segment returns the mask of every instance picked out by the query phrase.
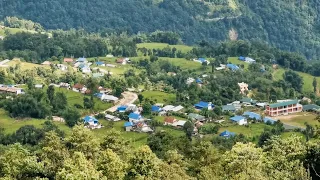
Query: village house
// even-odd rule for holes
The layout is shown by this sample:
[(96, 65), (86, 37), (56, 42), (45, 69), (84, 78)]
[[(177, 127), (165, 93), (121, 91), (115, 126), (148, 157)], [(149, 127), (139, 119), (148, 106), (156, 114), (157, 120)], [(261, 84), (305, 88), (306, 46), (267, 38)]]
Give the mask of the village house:
[(242, 94), (246, 94), (246, 91), (250, 90), (248, 88), (248, 84), (247, 84), (243, 82), (239, 83), (238, 82), (238, 86), (240, 87), (240, 93)]
[(0, 36), (0, 40), (4, 40), (4, 36)]
[(66, 65), (62, 64), (58, 64), (55, 66), (58, 66), (56, 67), (62, 71), (67, 71), (68, 67)]
[(246, 125), (247, 123), (247, 119), (245, 117), (241, 116), (233, 116), (235, 117), (231, 117), (230, 120), (237, 123), (239, 125)]
[(199, 59), (194, 59), (192, 60), (198, 62), (202, 64), (203, 63), (207, 63), (207, 65), (211, 63), (210, 62), (204, 58), (197, 58)]
[(169, 116), (168, 116), (166, 117), (165, 117), (164, 121), (164, 125), (171, 125), (172, 126), (174, 122), (178, 121), (173, 117)]
[(272, 117), (274, 116), (287, 115), (289, 114), (301, 112), (303, 110), (303, 106), (297, 102), (299, 101), (297, 100), (290, 100), (292, 101), (288, 101), (272, 104), (266, 106), (265, 114)]
[(186, 82), (187, 85), (189, 85), (193, 83), (194, 81), (195, 83), (195, 79), (191, 77), (189, 77)]
[(95, 96), (101, 100), (101, 101), (112, 102), (114, 103), (118, 101), (120, 99), (114, 96), (110, 95), (109, 95), (102, 93), (95, 93), (94, 96)]
[(90, 129), (100, 129), (102, 127), (100, 123), (99, 125), (99, 121), (95, 118), (91, 116), (87, 116), (83, 118), (83, 121), (86, 127)]
[(222, 111), (225, 112), (235, 112), (236, 110), (235, 106), (233, 105), (223, 105), (222, 107)]
[(83, 57), (81, 58), (79, 58), (75, 61), (78, 62), (83, 63), (87, 63), (87, 59)]
[(70, 85), (71, 84), (67, 83), (60, 82), (59, 87), (62, 88), (70, 89)]
[(78, 83), (76, 84), (72, 87), (72, 90), (76, 92), (80, 92), (84, 94), (87, 90), (87, 88), (85, 87), (86, 86)]
[(199, 110), (201, 110), (205, 108), (206, 109), (211, 110), (215, 107), (214, 106), (211, 102), (207, 102), (201, 101), (193, 106), (195, 107), (195, 108)]
[(105, 66), (105, 63), (103, 62), (99, 61), (94, 63), (98, 66)]
[(126, 58), (120, 58), (116, 60), (116, 63), (124, 65), (128, 63), (126, 62), (130, 59)]
[(64, 62), (67, 63), (73, 63), (73, 58), (64, 58)]
[(80, 66), (82, 65), (79, 66), (81, 70), (82, 73), (91, 73), (91, 70), (89, 66), (85, 65), (81, 67)]
[(238, 58), (240, 61), (243, 61), (247, 63), (254, 63), (257, 62), (253, 59), (249, 57), (245, 57), (241, 56)]
[(34, 87), (38, 89), (42, 89), (43, 87), (43, 85), (41, 84), (36, 84)]
[(154, 113), (159, 113), (162, 109), (158, 106), (154, 105), (151, 107), (151, 111)]
[(115, 57), (111, 54), (107, 54), (109, 55), (106, 55), (106, 57), (111, 58)]
[(129, 121), (134, 123), (138, 123), (139, 122), (143, 119), (141, 115), (136, 113), (130, 113), (129, 116)]
[(115, 116), (109, 114), (105, 114), (105, 116), (106, 120), (113, 121), (120, 121), (121, 119)]
[(104, 73), (93, 73), (92, 76), (94, 78), (99, 78), (104, 77)]
[(218, 67), (214, 68), (219, 71), (222, 70), (226, 69), (226, 65), (222, 64), (220, 64), (220, 67)]
[(153, 131), (147, 124), (143, 122), (140, 122), (136, 124), (136, 129), (135, 130), (137, 131), (146, 133), (153, 132)]
[(43, 61), (45, 62), (41, 63), (41, 65), (45, 65), (50, 66), (52, 63), (49, 61)]
[(313, 104), (306, 104), (308, 105), (303, 105), (303, 111), (305, 111), (310, 112), (308, 111), (318, 112), (320, 110), (320, 106)]
[(233, 71), (236, 71), (240, 69), (237, 65), (231, 64), (227, 64), (226, 67)]
[(203, 122), (206, 121), (205, 117), (198, 114), (192, 113), (191, 113), (187, 116), (192, 120)]
[(2, 86), (4, 87), (0, 87), (0, 93), (6, 93), (19, 95), (21, 94), (25, 94), (24, 90), (21, 88), (12, 87), (8, 86)]
[(230, 132), (226, 130), (225, 131), (219, 134), (219, 136), (223, 137), (228, 138), (235, 136), (236, 134), (232, 132)]
[(131, 122), (125, 122), (124, 125), (125, 131), (129, 132), (130, 131), (133, 129), (133, 123)]
[(117, 65), (109, 64), (104, 65), (107, 67), (115, 68), (116, 66)]

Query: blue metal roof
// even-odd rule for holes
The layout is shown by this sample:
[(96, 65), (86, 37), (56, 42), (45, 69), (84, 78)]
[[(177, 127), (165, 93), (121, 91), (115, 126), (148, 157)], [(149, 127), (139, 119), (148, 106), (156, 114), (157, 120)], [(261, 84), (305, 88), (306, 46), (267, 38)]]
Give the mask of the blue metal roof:
[(238, 122), (242, 120), (243, 119), (245, 119), (245, 117), (241, 116), (233, 116), (235, 117), (231, 117), (230, 120)]
[(200, 84), (201, 82), (202, 84), (202, 80), (199, 78), (197, 78), (196, 81), (196, 83)]
[(235, 136), (235, 133), (231, 132), (230, 132), (226, 130), (227, 131), (225, 131), (221, 133), (220, 134), (219, 136), (227, 137), (228, 138), (232, 136)]
[(127, 106), (119, 106), (117, 109), (117, 111), (125, 111), (127, 108)]
[(83, 58), (79, 58), (78, 57), (77, 62), (85, 62), (86, 60), (86, 58), (82, 57)]
[[(209, 103), (208, 102), (200, 101), (199, 103), (194, 105), (196, 108), (200, 108), (200, 109), (204, 108), (208, 108), (209, 107)], [(212, 107), (215, 107), (213, 106), (215, 105), (211, 104)]]
[(130, 119), (140, 120), (141, 116), (140, 114), (132, 113), (130, 113), (129, 116)]
[(245, 57), (241, 56), (240, 55), (239, 60), (244, 61), (245, 61)]
[(131, 122), (125, 122), (124, 125), (124, 127), (128, 127), (133, 126), (133, 123)]
[(95, 96), (99, 98), (101, 98), (103, 95), (103, 93), (94, 93), (94, 97)]
[(252, 119), (261, 120), (261, 116), (259, 114), (252, 112), (244, 112), (244, 114), (242, 115), (247, 116)]
[(87, 123), (92, 122), (96, 123), (99, 121), (97, 119), (91, 116), (87, 116), (83, 118), (84, 122)]
[(157, 106), (153, 105), (151, 109), (152, 112), (160, 112), (161, 110), (161, 108)]
[(205, 58), (198, 58), (198, 61), (203, 62), (207, 61), (206, 60)]
[(227, 67), (232, 70), (235, 71), (235, 70), (239, 70), (240, 69), (237, 65), (231, 64), (227, 64)]
[(277, 123), (277, 121), (269, 117), (265, 117), (263, 121), (265, 122), (263, 123), (271, 122), (269, 123), (274, 124), (276, 121)]
[(100, 61), (96, 62), (96, 65), (103, 65), (104, 63)]

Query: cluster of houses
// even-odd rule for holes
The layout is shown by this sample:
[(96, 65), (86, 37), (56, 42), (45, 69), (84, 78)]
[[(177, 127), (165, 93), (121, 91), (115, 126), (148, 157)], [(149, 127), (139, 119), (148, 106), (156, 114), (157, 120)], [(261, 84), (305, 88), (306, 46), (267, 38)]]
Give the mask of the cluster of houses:
[(23, 88), (19, 88), (15, 85), (2, 85), (1, 83), (0, 88), (0, 93), (5, 93), (18, 95), (23, 94), (25, 94), (25, 92)]

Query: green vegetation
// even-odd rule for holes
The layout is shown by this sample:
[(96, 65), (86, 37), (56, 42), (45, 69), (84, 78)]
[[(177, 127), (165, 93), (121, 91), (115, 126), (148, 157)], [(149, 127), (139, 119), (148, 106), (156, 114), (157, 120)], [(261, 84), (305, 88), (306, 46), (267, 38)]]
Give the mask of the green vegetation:
[(186, 70), (192, 69), (199, 70), (201, 67), (202, 66), (201, 63), (190, 60), (186, 60), (185, 58), (161, 58), (163, 57), (160, 58), (158, 59), (167, 60), (174, 65), (177, 66), (181, 67), (181, 69)]
[(139, 43), (138, 45), (137, 43), (137, 48), (142, 48), (144, 47), (148, 49), (162, 49), (168, 46), (171, 48), (176, 48), (178, 52), (180, 50), (181, 52), (186, 53), (190, 51), (194, 47), (183, 45), (170, 45), (166, 43)]
[(175, 98), (175, 94), (169, 94), (164, 92), (156, 91), (145, 91), (141, 93), (144, 97), (146, 99), (148, 99), (155, 102), (156, 103), (167, 103), (174, 102), (176, 97)]
[(292, 115), (281, 117), (279, 117), (279, 120), (284, 123), (287, 124), (300, 127), (306, 127), (305, 124), (306, 123), (307, 123), (314, 126), (319, 125), (320, 125), (319, 121), (316, 120), (316, 115), (312, 113), (307, 113), (301, 112), (303, 113), (297, 113)]
[(219, 133), (223, 132), (223, 131), (227, 130), (231, 132), (233, 132), (239, 135), (240, 134), (242, 134), (248, 137), (254, 137), (258, 136), (263, 132), (265, 127), (267, 127), (267, 125), (262, 123), (259, 123), (255, 124), (251, 124), (247, 127), (248, 126), (243, 126), (233, 125), (235, 126), (222, 127), (219, 129)]

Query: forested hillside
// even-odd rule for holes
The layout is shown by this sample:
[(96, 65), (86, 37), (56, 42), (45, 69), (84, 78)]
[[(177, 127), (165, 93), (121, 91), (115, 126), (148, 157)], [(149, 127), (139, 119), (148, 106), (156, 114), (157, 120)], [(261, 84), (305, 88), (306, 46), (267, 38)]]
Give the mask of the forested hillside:
[(11, 0), (13, 1), (0, 2), (0, 19), (4, 19), (7, 16), (15, 16), (33, 21), (39, 23), (48, 29), (58, 29), (83, 28), (89, 31), (110, 32), (105, 30), (114, 29), (131, 33), (144, 32), (152, 32), (158, 30), (169, 30), (179, 32), (182, 36), (184, 42), (191, 44), (203, 39), (207, 39), (212, 41), (230, 39), (244, 39), (248, 40), (257, 39), (261, 39), (267, 41), (271, 44), (286, 50), (302, 52), (309, 58), (319, 57), (320, 52), (315, 50), (320, 47), (319, 41), (320, 33), (319, 28), (320, 23), (318, 18), (320, 1), (314, 0), (304, 1), (298, 0), (294, 1), (282, 0), (255, 1), (241, 0), (139, 0), (110, 0), (106, 1), (100, 0), (81, 0), (77, 1), (53, 0), (32, 1), (28, 0)]

